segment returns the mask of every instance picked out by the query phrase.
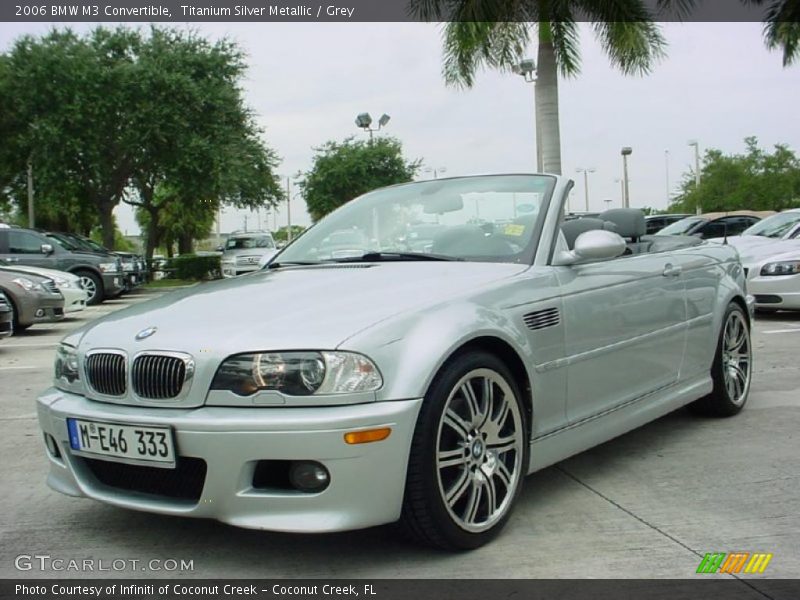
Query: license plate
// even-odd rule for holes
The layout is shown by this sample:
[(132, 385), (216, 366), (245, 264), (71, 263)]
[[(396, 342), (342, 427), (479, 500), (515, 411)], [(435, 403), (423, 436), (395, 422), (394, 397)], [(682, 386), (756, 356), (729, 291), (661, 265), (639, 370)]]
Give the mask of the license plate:
[(68, 417), (67, 422), (71, 449), (77, 453), (105, 456), (110, 459), (128, 462), (138, 462), (161, 463), (160, 466), (169, 467), (175, 465), (175, 455), (173, 438), (171, 429), (167, 427), (154, 427), (90, 421)]

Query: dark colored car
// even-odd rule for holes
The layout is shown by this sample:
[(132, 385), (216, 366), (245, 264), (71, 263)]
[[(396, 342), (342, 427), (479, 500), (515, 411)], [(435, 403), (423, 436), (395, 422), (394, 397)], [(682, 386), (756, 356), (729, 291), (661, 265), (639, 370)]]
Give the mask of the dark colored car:
[(0, 292), (0, 339), (8, 337), (13, 334), (13, 311), (7, 298), (3, 292)]
[(646, 229), (647, 229), (646, 234), (651, 235), (672, 224), (685, 218), (693, 216), (689, 214), (660, 214), (658, 215), (649, 215), (645, 217)]
[(12, 312), (13, 332), (21, 331), (36, 323), (57, 321), (64, 318), (64, 299), (53, 280), (26, 272), (16, 271), (12, 268), (0, 267), (0, 291), (6, 296)]
[(690, 235), (705, 239), (739, 235), (746, 229), (762, 219), (754, 214), (731, 214), (709, 213), (701, 215), (686, 217), (658, 231), (655, 235)]
[(94, 252), (111, 254), (120, 258), (123, 274), (123, 287), (125, 292), (130, 291), (147, 280), (147, 271), (145, 258), (131, 252), (113, 251), (108, 249), (90, 238), (72, 233), (53, 233), (53, 235), (57, 235), (62, 238), (66, 238), (76, 246), (85, 250)]
[(88, 304), (97, 304), (108, 298), (117, 296), (122, 290), (122, 281), (121, 262), (118, 257), (105, 253), (91, 252), (83, 250), (66, 242), (62, 242), (58, 237), (48, 236), (36, 231), (21, 228), (11, 227), (0, 229), (0, 258), (5, 259), (11, 266), (15, 264), (47, 268), (70, 272), (80, 277), (82, 285), (89, 295)]

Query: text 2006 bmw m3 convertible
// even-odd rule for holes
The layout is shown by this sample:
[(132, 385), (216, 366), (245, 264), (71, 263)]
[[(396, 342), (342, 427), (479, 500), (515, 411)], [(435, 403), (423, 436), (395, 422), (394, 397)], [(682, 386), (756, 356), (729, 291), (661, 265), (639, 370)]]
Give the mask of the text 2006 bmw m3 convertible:
[[(641, 211), (613, 209), (591, 219), (562, 220), (571, 181), (547, 175), (500, 175), (444, 179), (400, 185), (368, 193), (329, 215), (254, 274), (179, 291), (109, 315), (65, 337), (57, 352), (54, 386), (38, 398), (38, 414), (51, 467), (48, 482), (53, 489), (127, 508), (174, 515), (211, 518), (242, 527), (299, 532), (348, 530), (397, 521), (421, 541), (449, 549), (474, 548), (495, 537), (507, 520), (527, 474), (605, 441), (688, 403), (701, 412), (722, 416), (737, 414), (747, 400), (751, 380), (750, 302), (736, 250), (689, 237), (647, 236)], [(353, 240), (330, 252), (332, 240)]]

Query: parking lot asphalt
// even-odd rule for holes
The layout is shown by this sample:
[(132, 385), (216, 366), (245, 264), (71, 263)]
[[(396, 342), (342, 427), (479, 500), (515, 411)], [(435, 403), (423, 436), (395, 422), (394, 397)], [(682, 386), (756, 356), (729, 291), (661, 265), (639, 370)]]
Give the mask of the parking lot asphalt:
[[(404, 540), (392, 526), (339, 534), (295, 535), (237, 529), (215, 522), (162, 516), (123, 510), (90, 500), (66, 497), (45, 487), (48, 466), (33, 406), (37, 393), (49, 386), (55, 347), (65, 333), (89, 320), (125, 306), (152, 298), (154, 294), (138, 293), (87, 310), (60, 323), (33, 327), (28, 332), (0, 342), (0, 457), (0, 578), (83, 577), (439, 578), (693, 578), (704, 553), (742, 551), (774, 554), (763, 576), (739, 575), (740, 578), (797, 577), (800, 572), (800, 367), (800, 313), (759, 317), (754, 328), (755, 370), (749, 402), (742, 414), (728, 419), (697, 418), (684, 409), (529, 477), (513, 517), (503, 534), (490, 545), (469, 553), (449, 554), (420, 547)], [(40, 569), (18, 570), (15, 565), (18, 555), (47, 555), (54, 559), (126, 561), (125, 568), (103, 572)], [(192, 561), (192, 571), (150, 570), (147, 565), (152, 560)]]

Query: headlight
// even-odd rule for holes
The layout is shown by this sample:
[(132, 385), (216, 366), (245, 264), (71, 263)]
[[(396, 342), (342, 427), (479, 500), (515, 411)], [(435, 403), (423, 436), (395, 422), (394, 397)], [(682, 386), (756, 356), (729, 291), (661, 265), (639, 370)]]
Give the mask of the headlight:
[(55, 276), (57, 277), (52, 277), (55, 282), (57, 287), (60, 288), (69, 288), (73, 287), (69, 280), (59, 277)]
[(300, 396), (368, 392), (378, 390), (383, 383), (381, 375), (374, 363), (364, 356), (348, 352), (265, 352), (235, 355), (225, 360), (219, 368), (211, 385), (211, 390), (227, 390), (242, 396), (248, 396), (263, 390), (276, 390), (288, 395)]
[(116, 262), (110, 263), (102, 263), (97, 266), (101, 271), (105, 273), (112, 272), (117, 272), (120, 270)]
[(782, 261), (780, 262), (768, 263), (762, 267), (760, 275), (763, 276), (769, 276), (792, 275), (800, 273), (800, 261)]
[(58, 388), (67, 391), (80, 392), (82, 389), (78, 364), (77, 351), (74, 347), (61, 343), (57, 350), (54, 368), (54, 385)]
[(24, 290), (29, 291), (33, 290), (36, 286), (35, 282), (23, 277), (19, 277), (21, 278), (16, 278), (11, 281), (16, 284), (23, 288)]

